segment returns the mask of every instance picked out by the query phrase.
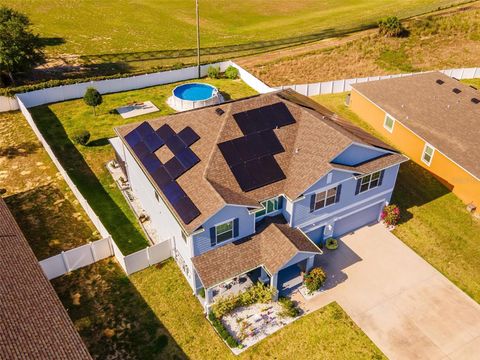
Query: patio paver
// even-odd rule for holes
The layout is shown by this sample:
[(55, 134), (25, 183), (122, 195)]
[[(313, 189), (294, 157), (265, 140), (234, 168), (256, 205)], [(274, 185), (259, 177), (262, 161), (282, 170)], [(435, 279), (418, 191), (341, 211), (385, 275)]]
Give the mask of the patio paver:
[(307, 311), (313, 311), (333, 301), (337, 301), (363, 330), (390, 359), (480, 359), (480, 306), (380, 224), (376, 224), (359, 230), (342, 238), (339, 249), (318, 257), (317, 264), (325, 268), (328, 276), (324, 291), (312, 299), (307, 301), (298, 293), (294, 293), (294, 299), (300, 301), (303, 308)]

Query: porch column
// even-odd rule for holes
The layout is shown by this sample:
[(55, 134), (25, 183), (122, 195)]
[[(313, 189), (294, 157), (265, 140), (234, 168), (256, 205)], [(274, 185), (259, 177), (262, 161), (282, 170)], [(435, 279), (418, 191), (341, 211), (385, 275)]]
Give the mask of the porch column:
[(307, 273), (313, 268), (314, 264), (315, 255), (313, 255), (307, 259), (306, 267), (306, 271)]
[(205, 311), (208, 312), (208, 309), (210, 304), (213, 297), (213, 292), (212, 288), (207, 288), (205, 292)]
[(263, 267), (259, 268), (261, 269), (260, 281), (263, 281), (261, 282), (266, 283), (268, 281), (268, 277), (267, 273), (264, 269)]
[(277, 285), (278, 277), (278, 273), (273, 273), (271, 277), (270, 284), (271, 288), (274, 289), (274, 295), (273, 300), (276, 301), (278, 300), (278, 292)]

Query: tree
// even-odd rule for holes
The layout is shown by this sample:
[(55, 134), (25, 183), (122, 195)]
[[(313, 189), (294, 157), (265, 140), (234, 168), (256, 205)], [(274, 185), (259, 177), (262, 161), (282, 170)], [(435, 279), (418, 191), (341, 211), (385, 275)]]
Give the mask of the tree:
[(400, 37), (405, 35), (406, 34), (406, 30), (403, 26), (400, 20), (395, 16), (391, 16), (384, 19), (382, 19), (378, 22), (379, 32), (382, 35), (389, 37)]
[(96, 116), (96, 106), (100, 105), (103, 101), (102, 96), (95, 88), (91, 87), (88, 87), (86, 91), (83, 98), (84, 102), (89, 106), (92, 106), (94, 111), (94, 115)]
[(4, 6), (0, 6), (0, 72), (6, 73), (10, 79), (12, 83), (15, 83), (14, 78), (14, 74), (20, 72), (29, 70), (44, 59), (44, 55), (42, 51), (43, 46), (38, 35), (32, 33), (29, 27), (31, 24), (27, 16)]

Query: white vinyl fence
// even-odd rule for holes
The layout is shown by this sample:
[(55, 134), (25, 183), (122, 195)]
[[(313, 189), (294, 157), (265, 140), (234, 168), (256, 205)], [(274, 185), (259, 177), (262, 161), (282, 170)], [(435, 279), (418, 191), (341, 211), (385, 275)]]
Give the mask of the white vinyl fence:
[(5, 112), (19, 110), (18, 102), (17, 102), (15, 98), (4, 96), (0, 96), (0, 112)]
[[(66, 273), (91, 264), (108, 256), (115, 256), (120, 265), (128, 275), (169, 258), (171, 254), (171, 240), (169, 239), (148, 247), (129, 255), (124, 255), (94, 211), (73, 182), (57, 158), (35, 123), (28, 109), (34, 106), (74, 99), (82, 97), (87, 87), (92, 86), (104, 94), (131, 90), (197, 78), (197, 67), (191, 67), (182, 69), (117, 79), (89, 82), (49, 88), (16, 95), (15, 102), (61, 174), (103, 239), (73, 249), (41, 261), (40, 263), (45, 274), (50, 280)], [(201, 66), (201, 75), (205, 76), (210, 65), (218, 66), (222, 72), (231, 65), (237, 68), (242, 79), (250, 86), (261, 93), (273, 90), (262, 82), (231, 61), (218, 63)]]
[[(410, 76), (421, 73), (413, 73), (377, 76), (329, 81), (316, 83), (279, 86), (275, 89), (292, 89), (301, 94), (308, 96), (339, 93), (350, 91), (352, 89), (351, 85), (354, 84), (379, 80)], [(462, 68), (460, 69), (455, 69), (441, 70), (441, 72), (451, 77), (459, 79), (467, 79), (480, 78), (480, 68)]]

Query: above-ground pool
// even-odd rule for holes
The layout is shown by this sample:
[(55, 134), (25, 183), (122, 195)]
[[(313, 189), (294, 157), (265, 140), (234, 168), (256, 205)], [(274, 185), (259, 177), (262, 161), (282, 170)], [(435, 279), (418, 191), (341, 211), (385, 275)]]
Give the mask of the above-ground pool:
[(172, 95), (168, 100), (168, 104), (177, 111), (183, 111), (221, 103), (223, 100), (216, 87), (203, 83), (186, 83), (173, 88)]

